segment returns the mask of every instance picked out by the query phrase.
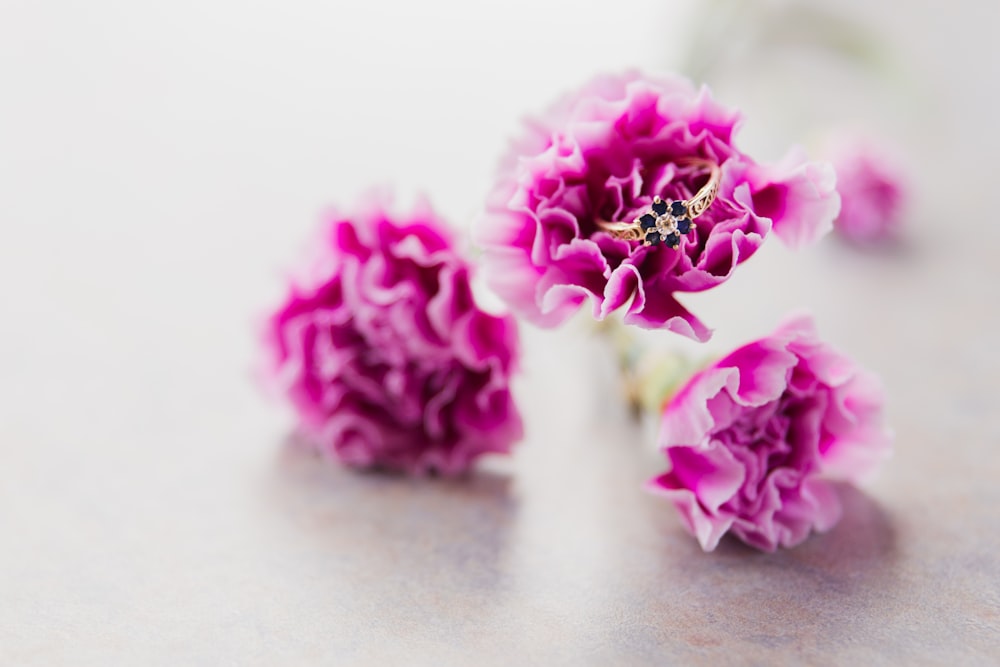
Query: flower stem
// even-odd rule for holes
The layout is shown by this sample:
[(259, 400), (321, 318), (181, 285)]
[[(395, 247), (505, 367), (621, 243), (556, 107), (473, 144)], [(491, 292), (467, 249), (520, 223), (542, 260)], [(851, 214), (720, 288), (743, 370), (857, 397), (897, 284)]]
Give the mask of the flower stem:
[(626, 401), (634, 418), (639, 419), (644, 413), (658, 415), (683, 383), (701, 365), (694, 362), (686, 355), (675, 350), (667, 350), (644, 346), (626, 325), (617, 318), (611, 317), (597, 323), (596, 331), (610, 343), (622, 381)]

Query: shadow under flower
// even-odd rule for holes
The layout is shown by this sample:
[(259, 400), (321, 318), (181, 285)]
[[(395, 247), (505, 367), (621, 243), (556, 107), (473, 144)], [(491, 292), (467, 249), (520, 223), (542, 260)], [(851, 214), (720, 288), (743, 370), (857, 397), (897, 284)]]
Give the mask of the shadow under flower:
[(905, 234), (901, 232), (888, 237), (864, 241), (851, 240), (839, 234), (832, 234), (829, 243), (837, 254), (837, 261), (843, 261), (843, 255), (854, 255), (892, 262), (903, 265), (919, 261), (926, 261), (929, 249), (911, 234)]
[(828, 655), (848, 642), (877, 640), (879, 629), (864, 621), (896, 607), (888, 603), (900, 593), (896, 534), (891, 518), (875, 501), (854, 487), (840, 487), (844, 511), (841, 521), (827, 534), (815, 534), (799, 546), (770, 553), (760, 552), (731, 537), (725, 537), (714, 552), (706, 554), (679, 525), (662, 536), (658, 546), (664, 553), (658, 572), (648, 572), (647, 590), (638, 595), (645, 600), (643, 617), (667, 619), (662, 626), (652, 624), (636, 629), (632, 642), (641, 656), (652, 657), (669, 645), (676, 651), (678, 643), (691, 653), (689, 657), (698, 664), (705, 658), (725, 660), (736, 649), (748, 662), (766, 664), (775, 656), (771, 652), (779, 647), (785, 656), (789, 650), (803, 663), (823, 662)]
[(886, 513), (875, 501), (856, 488), (848, 485), (839, 485), (838, 491), (843, 507), (843, 516), (836, 526), (827, 533), (813, 535), (796, 548), (780, 550), (774, 554), (764, 554), (729, 536), (720, 542), (715, 556), (726, 559), (769, 558), (773, 560), (795, 562), (826, 573), (830, 577), (836, 579), (838, 575), (852, 578), (862, 576), (879, 568), (895, 556), (895, 531)]
[(280, 451), (265, 484), (263, 500), (278, 527), (270, 527), (285, 543), (289, 567), (305, 567), (319, 586), (329, 586), (331, 603), (340, 607), (339, 612), (359, 616), (388, 629), (395, 637), (455, 627), (456, 622), (476, 624), (469, 609), (490, 613), (486, 601), (503, 582), (498, 560), (505, 550), (507, 537), (516, 511), (507, 476), (485, 470), (474, 471), (461, 478), (412, 478), (400, 475), (354, 470), (322, 459), (291, 436)]

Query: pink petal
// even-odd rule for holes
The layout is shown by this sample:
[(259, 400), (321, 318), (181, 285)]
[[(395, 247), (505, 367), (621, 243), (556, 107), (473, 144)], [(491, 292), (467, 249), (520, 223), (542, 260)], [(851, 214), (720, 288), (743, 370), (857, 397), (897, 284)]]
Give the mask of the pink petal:
[(791, 371), (798, 362), (798, 358), (786, 349), (780, 340), (765, 338), (742, 347), (731, 353), (715, 364), (719, 368), (733, 368), (737, 370), (735, 387), (730, 386), (734, 400), (745, 406), (758, 406), (777, 399), (785, 392)]
[(832, 229), (833, 222), (840, 209), (840, 197), (835, 188), (836, 175), (832, 166), (827, 163), (808, 162), (801, 149), (793, 149), (782, 161), (772, 166), (760, 165), (749, 173), (752, 185), (754, 209), (761, 215), (772, 218), (774, 231), (782, 241), (793, 249), (812, 243)]

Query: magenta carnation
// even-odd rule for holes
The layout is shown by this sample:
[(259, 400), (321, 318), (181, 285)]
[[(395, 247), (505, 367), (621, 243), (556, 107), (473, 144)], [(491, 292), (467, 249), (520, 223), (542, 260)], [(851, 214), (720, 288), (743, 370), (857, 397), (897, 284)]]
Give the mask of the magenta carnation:
[(659, 440), (671, 468), (650, 482), (650, 489), (671, 499), (680, 512), (687, 527), (707, 552), (715, 548), (722, 535), (730, 531), (744, 542), (767, 552), (801, 543), (813, 529), (826, 531), (838, 521), (842, 510), (833, 482), (856, 482), (868, 474), (890, 453), (891, 436), (882, 424), (882, 391), (876, 378), (819, 339), (811, 319), (803, 317), (786, 322), (774, 334), (744, 346), (695, 375), (665, 407)]
[(392, 217), (377, 204), (351, 217), (334, 217), (322, 230), (307, 279), (294, 283), (286, 300), (269, 320), (268, 341), (280, 386), (292, 400), (309, 439), (321, 450), (348, 464), (418, 473), (458, 474), (486, 452), (507, 453), (523, 430), (508, 384), (518, 356), (514, 319), (490, 314), (477, 307), (470, 285), (470, 267), (455, 250), (445, 225), (428, 209), (403, 217)]
[[(518, 313), (542, 327), (561, 324), (588, 299), (598, 320), (628, 303), (625, 322), (648, 328), (664, 328), (704, 341), (711, 331), (674, 298), (677, 292), (699, 292), (721, 284), (758, 249), (771, 229), (792, 246), (810, 241), (828, 230), (839, 207), (833, 170), (827, 165), (808, 162), (796, 151), (776, 165), (758, 164), (732, 143), (741, 115), (716, 103), (708, 92), (679, 77), (646, 78), (630, 75), (600, 78), (556, 106), (545, 120), (534, 123), (509, 156), (476, 237), (485, 250), (484, 261), (488, 283)], [(722, 182), (717, 199), (695, 224), (678, 249), (616, 239), (597, 227), (596, 220), (629, 221), (649, 209), (655, 195), (667, 199), (689, 199), (704, 183), (705, 175), (676, 162), (685, 157), (706, 158), (722, 166)]]
[(828, 154), (837, 174), (837, 189), (841, 197), (842, 206), (834, 224), (835, 231), (845, 239), (861, 245), (888, 240), (898, 234), (907, 197), (907, 191), (903, 171), (885, 148), (873, 142), (851, 136), (841, 136), (831, 142), (831, 147)]

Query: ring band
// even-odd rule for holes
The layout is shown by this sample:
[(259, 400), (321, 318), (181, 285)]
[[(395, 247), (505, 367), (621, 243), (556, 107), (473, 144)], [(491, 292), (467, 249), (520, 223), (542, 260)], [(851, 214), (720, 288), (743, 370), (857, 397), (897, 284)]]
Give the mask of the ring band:
[(691, 157), (677, 159), (675, 164), (707, 169), (709, 173), (708, 181), (694, 196), (687, 200), (674, 200), (669, 203), (655, 196), (650, 211), (638, 217), (632, 222), (621, 222), (597, 221), (598, 227), (609, 233), (615, 238), (626, 240), (643, 240), (643, 245), (647, 246), (665, 243), (668, 247), (675, 248), (679, 246), (681, 236), (689, 233), (692, 228), (692, 220), (702, 214), (714, 201), (717, 195), (721, 178), (721, 170), (718, 164), (708, 159)]

